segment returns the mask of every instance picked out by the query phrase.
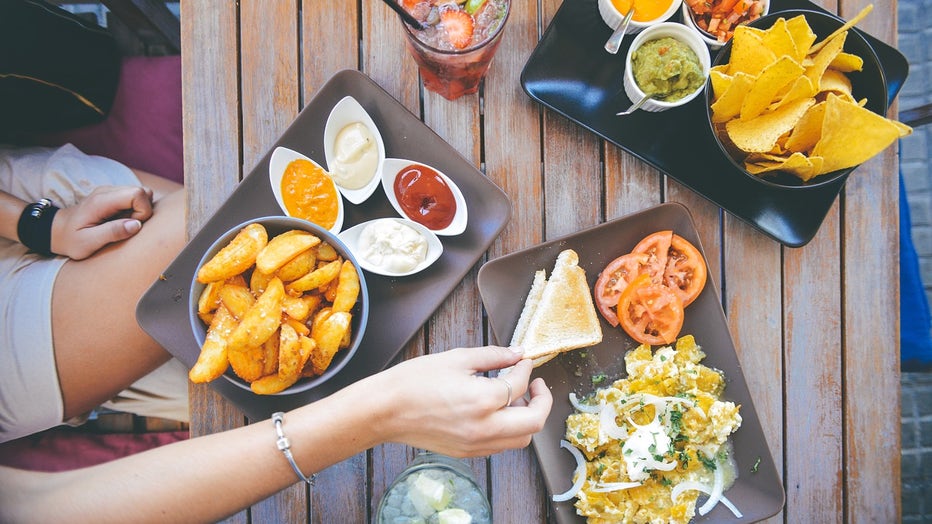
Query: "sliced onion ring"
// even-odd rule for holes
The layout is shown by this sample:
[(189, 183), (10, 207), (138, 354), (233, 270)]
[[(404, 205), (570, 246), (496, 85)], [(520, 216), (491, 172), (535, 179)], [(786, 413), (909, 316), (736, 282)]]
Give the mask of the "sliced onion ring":
[(578, 411), (583, 413), (598, 414), (600, 409), (598, 405), (586, 404), (579, 402), (578, 398), (574, 392), (569, 392), (569, 400), (572, 406)]
[(573, 456), (576, 461), (577, 465), (572, 476), (575, 480), (573, 486), (567, 491), (561, 494), (553, 495), (552, 500), (556, 502), (563, 502), (571, 499), (576, 496), (584, 484), (586, 479), (586, 462), (581, 452), (574, 446), (565, 440), (560, 440), (560, 447), (568, 450)]
[(591, 488), (590, 491), (603, 493), (607, 492), (611, 492), (634, 488), (643, 485), (639, 482), (610, 482), (608, 483), (596, 483), (595, 487)]
[[(671, 499), (675, 502), (684, 491), (695, 490), (708, 495), (712, 493), (712, 488), (697, 482), (685, 481), (675, 485), (671, 491)], [(740, 518), (744, 516), (731, 501), (724, 496), (720, 496), (720, 502), (728, 508), (733, 513), (736, 518)]]

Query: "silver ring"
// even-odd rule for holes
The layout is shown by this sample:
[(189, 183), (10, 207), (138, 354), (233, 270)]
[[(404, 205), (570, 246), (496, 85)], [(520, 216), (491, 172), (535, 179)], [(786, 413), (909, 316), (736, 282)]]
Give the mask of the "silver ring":
[(512, 399), (513, 393), (512, 386), (505, 378), (498, 377), (498, 379), (502, 381), (506, 386), (507, 390), (507, 397), (506, 402), (503, 407), (508, 407), (512, 403)]

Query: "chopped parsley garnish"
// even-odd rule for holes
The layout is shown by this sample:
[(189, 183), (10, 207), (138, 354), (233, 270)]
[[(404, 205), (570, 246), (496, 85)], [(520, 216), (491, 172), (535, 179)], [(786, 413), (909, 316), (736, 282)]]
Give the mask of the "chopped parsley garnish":
[(681, 433), (682, 429), (682, 421), (683, 413), (675, 409), (670, 411), (670, 419), (671, 429), (673, 433)]
[(607, 379), (607, 375), (605, 374), (600, 373), (592, 376), (591, 381), (593, 385), (598, 385), (602, 383)]
[(665, 486), (666, 487), (672, 486), (672, 484), (673, 484), (671, 480), (665, 477), (661, 477), (660, 480), (661, 485)]
[(712, 471), (716, 470), (716, 465), (715, 461), (711, 458), (707, 457), (700, 452), (697, 452), (697, 457), (700, 462), (708, 469)]
[(761, 462), (761, 457), (757, 457), (757, 458), (754, 464), (751, 469), (752, 474), (753, 473), (757, 473)]

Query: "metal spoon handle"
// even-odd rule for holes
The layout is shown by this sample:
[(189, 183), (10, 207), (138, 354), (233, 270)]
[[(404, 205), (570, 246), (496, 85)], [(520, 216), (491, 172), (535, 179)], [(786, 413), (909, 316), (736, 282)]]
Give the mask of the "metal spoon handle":
[(640, 108), (646, 101), (652, 98), (652, 95), (647, 95), (636, 102), (630, 107), (626, 110), (622, 112), (616, 113), (616, 116), (622, 116), (630, 114), (634, 112)]
[(634, 14), (634, 10), (632, 7), (625, 16), (623, 20), (615, 30), (607, 41), (604, 47), (606, 51), (612, 54), (617, 54), (624, 36), (625, 36), (626, 30)]

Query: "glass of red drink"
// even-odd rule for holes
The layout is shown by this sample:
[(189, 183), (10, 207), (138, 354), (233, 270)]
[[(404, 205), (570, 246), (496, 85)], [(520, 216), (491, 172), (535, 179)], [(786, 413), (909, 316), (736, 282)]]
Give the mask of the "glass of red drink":
[(511, 0), (469, 0), (463, 5), (451, 2), (438, 2), (435, 6), (435, 0), (401, 0), (403, 6), (417, 18), (428, 23), (428, 27), (420, 31), (403, 22), (407, 47), (418, 66), (420, 74), (426, 88), (450, 100), (454, 100), (462, 95), (476, 93), (498, 47), (510, 12)]

